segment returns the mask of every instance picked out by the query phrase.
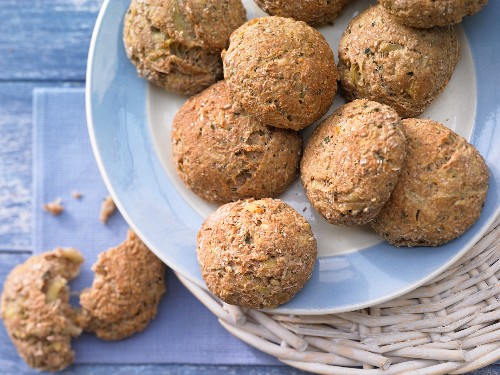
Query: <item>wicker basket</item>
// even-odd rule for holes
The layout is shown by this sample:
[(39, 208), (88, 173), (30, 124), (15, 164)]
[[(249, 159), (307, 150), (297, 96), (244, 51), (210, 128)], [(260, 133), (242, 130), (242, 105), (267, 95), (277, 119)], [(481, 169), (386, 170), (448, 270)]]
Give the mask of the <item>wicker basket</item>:
[(500, 359), (500, 217), (488, 233), (457, 263), (427, 284), (405, 295), (388, 302), (365, 309), (346, 313), (322, 315), (275, 315), (256, 310), (244, 309), (225, 304), (204, 290), (178, 275), (181, 281), (219, 320), (228, 331), (243, 341), (277, 358), (288, 365), (313, 373), (339, 375), (410, 374), (414, 375), (463, 374), (485, 366)]

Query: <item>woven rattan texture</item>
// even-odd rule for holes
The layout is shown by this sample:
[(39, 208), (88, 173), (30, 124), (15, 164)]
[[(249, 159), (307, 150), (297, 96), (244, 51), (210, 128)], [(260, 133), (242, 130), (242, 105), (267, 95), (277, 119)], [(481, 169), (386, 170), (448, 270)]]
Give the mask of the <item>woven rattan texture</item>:
[(340, 375), (410, 374), (417, 375), (463, 374), (500, 360), (500, 220), (498, 218), (487, 234), (454, 265), (427, 284), (399, 298), (366, 309), (345, 313), (322, 315), (274, 315), (255, 310), (242, 309), (222, 303), (210, 294), (179, 276), (182, 283), (208, 308), (215, 314), (226, 329), (241, 340), (279, 359), (288, 365), (314, 373)]

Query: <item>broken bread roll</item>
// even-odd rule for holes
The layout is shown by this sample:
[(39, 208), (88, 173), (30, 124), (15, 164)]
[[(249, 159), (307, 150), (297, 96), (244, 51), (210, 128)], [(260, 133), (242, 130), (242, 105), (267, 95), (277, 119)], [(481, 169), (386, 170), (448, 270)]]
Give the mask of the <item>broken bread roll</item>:
[(80, 297), (80, 303), (82, 307), (82, 318), (86, 331), (94, 332), (99, 338), (106, 340), (119, 340), (144, 330), (151, 320), (156, 316), (158, 303), (166, 290), (164, 278), (165, 266), (146, 246), (133, 231), (129, 230), (126, 240), (117, 246), (99, 254), (98, 261), (92, 266), (95, 276), (91, 288), (84, 290)]
[(10, 273), (6, 279), (1, 297), (0, 313), (8, 333), (22, 359), (30, 366), (39, 370), (48, 371), (60, 371), (73, 363), (75, 354), (71, 347), (71, 339), (79, 335), (82, 331), (78, 323), (77, 313), (69, 303), (69, 294), (68, 281), (74, 278), (79, 274), (80, 266), (84, 259), (78, 251), (72, 248), (58, 248), (54, 250), (30, 257), (26, 262), (15, 267)]

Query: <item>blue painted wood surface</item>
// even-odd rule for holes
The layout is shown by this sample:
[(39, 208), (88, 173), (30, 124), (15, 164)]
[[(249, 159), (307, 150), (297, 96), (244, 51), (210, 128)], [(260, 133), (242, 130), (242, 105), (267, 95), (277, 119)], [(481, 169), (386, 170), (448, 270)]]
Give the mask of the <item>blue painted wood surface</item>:
[[(51, 86), (82, 86), (84, 82), (88, 47), (92, 30), (102, 0), (0, 0), (0, 14), (2, 21), (0, 25), (0, 288), (9, 271), (28, 257), (31, 246), (31, 169), (32, 163), (31, 142), (32, 91), (34, 87)], [(125, 365), (121, 366), (88, 365), (72, 366), (63, 373), (80, 375), (95, 374), (136, 374), (213, 375), (217, 374), (282, 375), (297, 375), (305, 373), (295, 369), (283, 366), (236, 366), (146, 365), (138, 366)], [(31, 374), (36, 372), (27, 367), (18, 356), (5, 331), (4, 326), (0, 324), (0, 374)], [(471, 374), (484, 375), (500, 374), (500, 365), (492, 365)]]
[(88, 48), (92, 31), (102, 0), (1, 0), (0, 5), (0, 13), (1, 17), (0, 30), (0, 80), (82, 81), (85, 79), (85, 72)]
[(31, 225), (30, 221), (31, 193), (31, 149), (30, 145), (31, 133), (31, 93), (32, 85), (21, 83), (1, 83), (0, 88), (0, 215), (0, 249), (21, 248), (28, 248), (30, 244), (29, 234)]

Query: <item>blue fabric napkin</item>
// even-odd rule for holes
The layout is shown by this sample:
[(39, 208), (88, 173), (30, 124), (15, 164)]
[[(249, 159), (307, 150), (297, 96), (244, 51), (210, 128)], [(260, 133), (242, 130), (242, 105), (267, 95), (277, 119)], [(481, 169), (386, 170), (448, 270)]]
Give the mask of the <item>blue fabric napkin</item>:
[[(100, 206), (104, 198), (108, 195), (93, 156), (86, 126), (84, 96), (84, 89), (67, 88), (34, 90), (34, 133), (33, 142), (34, 152), (33, 203), (34, 233), (33, 244), (35, 254), (60, 246), (77, 248), (84, 254), (85, 260), (81, 274), (71, 285), (73, 292), (91, 286), (93, 274), (90, 268), (97, 258), (98, 253), (118, 244), (125, 238), (128, 226), (119, 213), (112, 216), (106, 226), (99, 221)], [(160, 304), (158, 314), (145, 331), (122, 341), (104, 342), (86, 333), (73, 342), (76, 353), (76, 363), (96, 364), (173, 363), (196, 364), (281, 364), (277, 360), (241, 342), (223, 329), (212, 314), (183, 287), (172, 272), (167, 270), (167, 292)], [(42, 205), (61, 197), (65, 210), (60, 216), (53, 216), (42, 210)], [(72, 198), (72, 190), (82, 194), (81, 199)]]

